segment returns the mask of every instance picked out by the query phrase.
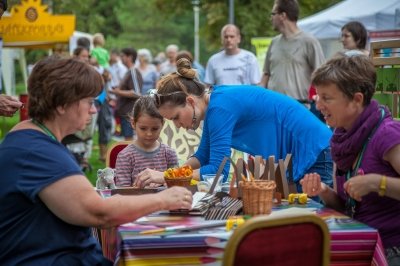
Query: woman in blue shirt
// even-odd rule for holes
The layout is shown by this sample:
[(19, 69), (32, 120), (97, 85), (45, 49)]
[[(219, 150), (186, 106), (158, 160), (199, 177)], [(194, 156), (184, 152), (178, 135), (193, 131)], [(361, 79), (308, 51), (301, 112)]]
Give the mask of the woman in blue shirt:
[[(215, 174), (224, 156), (230, 156), (232, 148), (254, 155), (260, 155), (264, 158), (274, 155), (277, 159), (286, 157), (289, 152), (293, 155), (293, 178), (296, 183), (307, 173), (314, 172), (321, 173), (325, 181), (332, 185), (332, 162), (329, 149), (329, 142), (331, 135), (331, 130), (302, 105), (296, 101), (284, 95), (257, 86), (243, 85), (213, 87), (211, 93), (206, 93), (206, 87), (196, 79), (196, 72), (192, 69), (188, 60), (183, 58), (177, 61), (177, 72), (168, 75), (161, 79), (157, 86), (157, 92), (154, 97), (160, 113), (164, 118), (172, 120), (177, 127), (182, 127), (188, 129), (196, 129), (204, 121), (202, 138), (198, 149), (195, 153), (186, 163), (194, 168), (194, 178), (200, 180), (203, 174)], [(149, 170), (138, 179), (137, 185), (143, 186), (151, 182), (163, 182), (162, 174)], [(229, 165), (224, 168), (224, 176), (228, 177)]]

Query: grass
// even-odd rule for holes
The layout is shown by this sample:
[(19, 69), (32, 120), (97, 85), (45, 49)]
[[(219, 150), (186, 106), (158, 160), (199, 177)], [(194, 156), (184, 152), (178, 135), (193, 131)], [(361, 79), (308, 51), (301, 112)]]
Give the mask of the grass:
[[(98, 132), (97, 134), (97, 131), (93, 137), (93, 144), (91, 158), (90, 156), (89, 162), (92, 166), (92, 170), (91, 171), (87, 170), (85, 172), (86, 175), (90, 182), (91, 182), (94, 186), (97, 178), (97, 170), (105, 167), (105, 163), (99, 160)], [(17, 124), (20, 120), (19, 112), (18, 112), (12, 117), (0, 117), (1, 124), (0, 129), (0, 143), (4, 138), (5, 136), (13, 126)]]

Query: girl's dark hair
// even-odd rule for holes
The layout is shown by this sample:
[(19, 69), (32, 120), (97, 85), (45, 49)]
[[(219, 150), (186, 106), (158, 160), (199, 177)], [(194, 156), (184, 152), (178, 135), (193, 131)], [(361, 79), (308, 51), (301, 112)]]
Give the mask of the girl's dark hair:
[(341, 30), (343, 31), (345, 29), (351, 33), (358, 49), (365, 49), (366, 47), (368, 34), (366, 29), (363, 24), (357, 21), (352, 21), (347, 23), (343, 26)]
[(135, 103), (133, 109), (131, 113), (131, 119), (132, 117), (134, 123), (138, 122), (139, 117), (145, 114), (153, 118), (157, 118), (161, 120), (161, 122), (165, 122), (163, 118), (158, 111), (158, 110), (155, 105), (153, 98), (150, 96), (141, 96)]
[(56, 56), (52, 56), (41, 60), (36, 63), (28, 80), (29, 110), (29, 116), (34, 119), (41, 121), (54, 119), (57, 106), (67, 106), (87, 97), (95, 97), (100, 94), (103, 86), (103, 81), (101, 76), (92, 66), (73, 58), (61, 58)]

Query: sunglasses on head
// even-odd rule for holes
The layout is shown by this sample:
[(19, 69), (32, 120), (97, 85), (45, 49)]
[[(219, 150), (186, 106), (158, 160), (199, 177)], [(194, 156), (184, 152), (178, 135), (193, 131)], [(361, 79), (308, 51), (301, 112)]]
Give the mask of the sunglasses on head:
[(157, 89), (156, 91), (155, 89), (150, 91), (150, 95), (154, 100), (155, 104), (157, 108), (160, 107), (163, 102), (163, 98), (178, 94), (185, 94), (186, 96), (186, 93), (182, 91), (177, 91), (169, 93), (163, 94), (161, 94), (157, 93)]

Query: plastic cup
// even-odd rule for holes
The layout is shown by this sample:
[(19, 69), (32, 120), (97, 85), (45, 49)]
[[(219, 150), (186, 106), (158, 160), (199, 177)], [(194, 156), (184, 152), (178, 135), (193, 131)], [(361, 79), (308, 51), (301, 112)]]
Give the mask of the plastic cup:
[[(208, 183), (210, 187), (210, 189), (215, 178), (215, 174), (205, 174), (203, 175), (202, 176), (204, 181)], [(219, 192), (221, 191), (222, 183), (224, 176), (220, 174), (219, 179), (214, 190), (214, 194), (215, 192)]]

